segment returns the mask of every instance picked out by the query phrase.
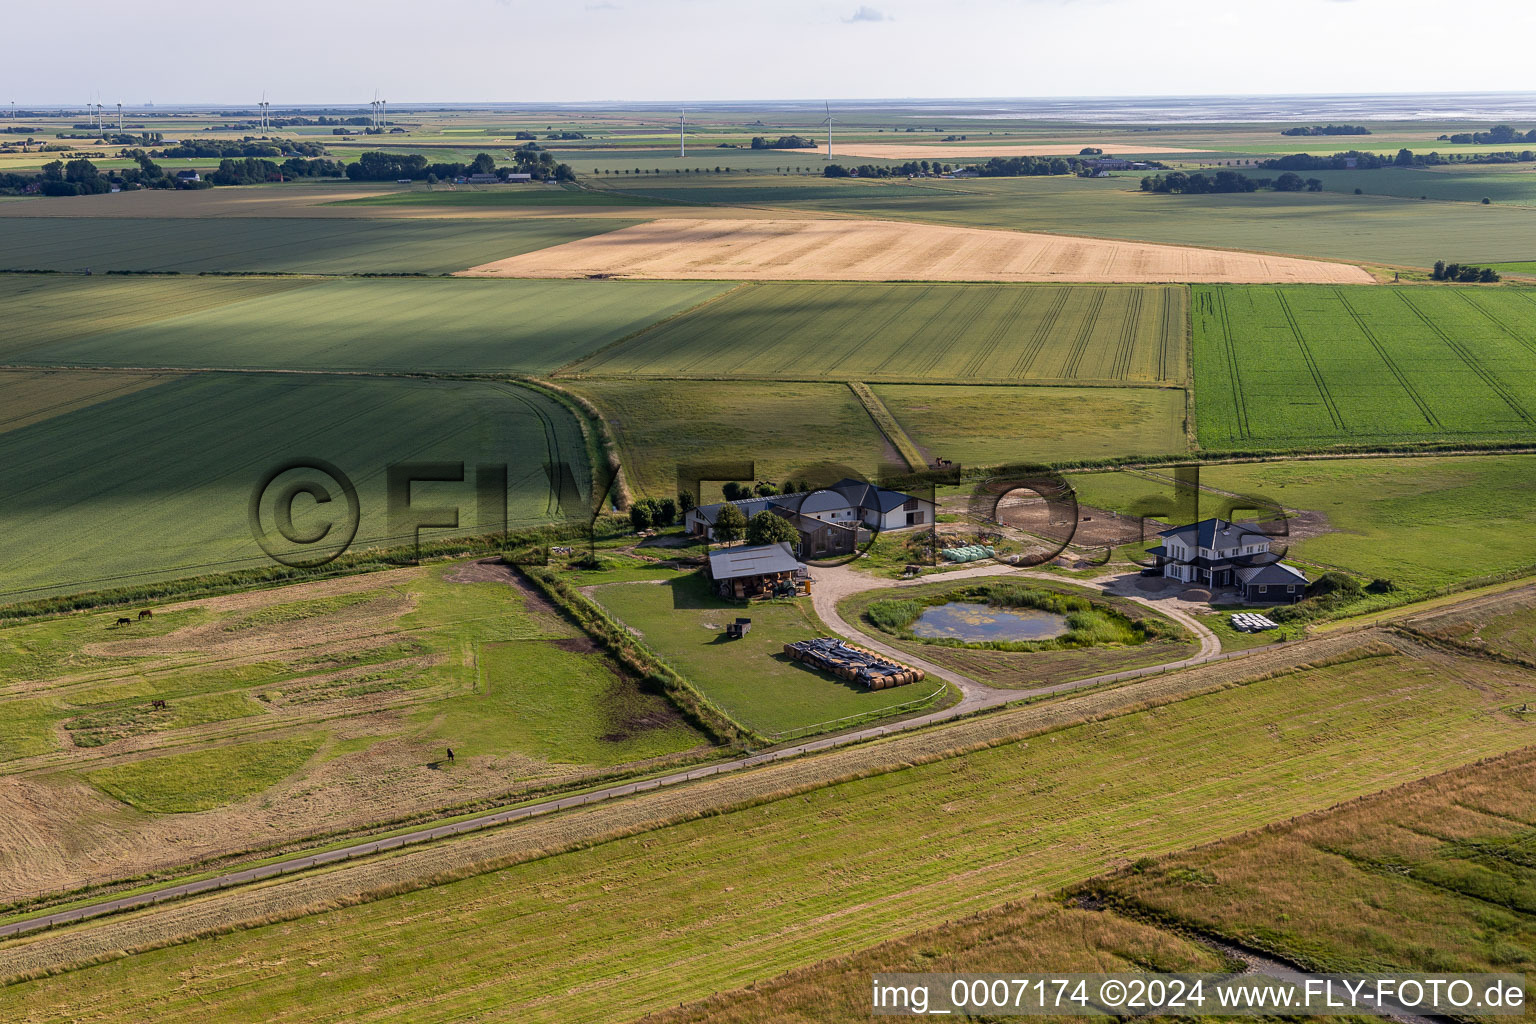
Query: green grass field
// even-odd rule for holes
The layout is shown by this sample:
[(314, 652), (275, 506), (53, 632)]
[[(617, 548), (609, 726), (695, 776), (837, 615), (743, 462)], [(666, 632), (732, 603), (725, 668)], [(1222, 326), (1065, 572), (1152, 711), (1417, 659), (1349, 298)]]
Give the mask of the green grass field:
[(990, 466), (1027, 462), (1056, 462), (1137, 454), (1151, 455), (1184, 452), (1189, 447), (1184, 428), (1185, 391), (1174, 388), (975, 386), (880, 384), (873, 389), (930, 462), (938, 456), (966, 466)]
[[(1262, 497), (1283, 507), (1324, 513), (1331, 531), (1285, 543), (1294, 558), (1320, 566), (1343, 568), (1369, 578), (1387, 578), (1406, 590), (1424, 590), (1475, 577), (1536, 566), (1536, 512), (1529, 499), (1536, 458), (1526, 455), (1460, 457), (1317, 460), (1203, 467), (1200, 478), (1202, 486)], [(1080, 502), (1130, 512), (1140, 501), (1173, 499), (1171, 484), (1128, 472), (1070, 474)], [(1230, 514), (1233, 502), (1216, 494), (1201, 494), (1199, 510), (1187, 510), (1180, 520)]]
[(1506, 262), (1482, 264), (1490, 267), (1504, 274), (1510, 274), (1526, 276), (1536, 276), (1536, 261), (1517, 261), (1515, 262)]
[[(1371, 170), (1307, 172), (1306, 176), (1321, 179), (1326, 189), (1334, 192), (1351, 193), (1358, 187), (1364, 194), (1479, 204), (1484, 197), (1496, 204), (1512, 204), (1529, 207), (1536, 206), (1536, 164), (1499, 165), (1445, 166), (1429, 168), (1404, 168), (1390, 167)], [(1473, 255), (1457, 251), (1446, 258), (1465, 262), (1471, 261)]]
[(884, 462), (896, 460), (864, 408), (846, 385), (785, 382), (632, 380), (591, 378), (568, 382), (571, 389), (592, 399), (616, 434), (627, 479), (640, 494), (656, 497), (675, 495), (679, 463), (749, 460), (755, 463), (757, 479), (780, 481), (826, 463), (845, 465), (873, 480)]
[[(782, 733), (858, 716), (875, 715), (926, 697), (944, 685), (932, 679), (880, 691), (868, 691), (860, 684), (817, 672), (782, 655), (781, 648), (786, 643), (828, 634), (805, 597), (789, 602), (754, 602), (750, 607), (712, 597), (698, 573), (658, 584), (639, 583), (608, 586), (595, 591), (593, 597), (614, 616), (640, 632), (645, 643), (739, 723), (766, 734)], [(724, 624), (740, 614), (752, 617), (752, 630), (741, 640), (725, 640)]]
[(1430, 666), (1394, 657), (1367, 659), (1237, 687), (952, 758), (892, 771), (551, 856), (425, 890), (298, 920), (240, 931), (214, 942), (175, 946), (8, 987), (8, 1005), (16, 1016), (57, 1017), (59, 1007), (88, 1005), (103, 1015), (213, 1022), (278, 1016), (296, 1023), (344, 1015), (384, 971), (391, 978), (390, 1001), (375, 1017), (422, 1022), (512, 1011), (525, 1021), (621, 1020), (776, 976), (784, 971), (1087, 878), (1118, 863), (1217, 839), (1529, 743), (1529, 727), (1488, 711), (1530, 691), (1501, 671), (1463, 665)]
[[(482, 463), (507, 465), (509, 523), (526, 525), (560, 516), (543, 467), (547, 461), (566, 461), (581, 488), (589, 486), (585, 445), (577, 423), (563, 405), (515, 384), (308, 375), (197, 374), (180, 377), (0, 433), (0, 462), (9, 468), (0, 492), (0, 558), (8, 567), (0, 600), (272, 564), (253, 539), (247, 516), (248, 500), (263, 475), (286, 460), (319, 457), (348, 473), (358, 489), (360, 523), (354, 548), (391, 540), (385, 497), (387, 464), (440, 460), (466, 463), (465, 484), (416, 485), (413, 503), (461, 506), (459, 533), (487, 533), (476, 507), (474, 467)], [(301, 532), (339, 521), (304, 498), (294, 505)], [(425, 529), (423, 538), (446, 533)]]
[(0, 238), (0, 270), (109, 271), (150, 271), (192, 273), (207, 271), (330, 274), (385, 273), (446, 273), (627, 226), (627, 221), (603, 219), (455, 220), (285, 217), (281, 218), (223, 217), (154, 218), (21, 216), (5, 218)]
[(319, 748), (322, 736), (314, 734), (300, 737), (218, 747), (203, 751), (149, 758), (86, 772), (86, 778), (94, 785), (132, 807), (151, 813), (181, 813), (208, 810), (263, 791), (295, 773)]
[(10, 328), (0, 346), (0, 359), (23, 365), (122, 366), (411, 372), (544, 372), (722, 292), (727, 286), (714, 283), (375, 279), (328, 280), (157, 278), (128, 283), (111, 277), (47, 278), (0, 276), (0, 301), (10, 313)]
[(747, 285), (688, 315), (670, 321), (567, 368), (571, 373), (622, 376), (824, 379), (878, 381), (1027, 382), (1037, 380), (1145, 382), (1184, 380), (1185, 289), (1174, 287), (1089, 287), (974, 284), (772, 284)]
[(1536, 297), (1519, 290), (1442, 287), (1359, 288), (1242, 286), (1195, 288), (1193, 302), (1197, 429), (1205, 448), (1241, 448), (1344, 442), (1529, 438), (1536, 432)]

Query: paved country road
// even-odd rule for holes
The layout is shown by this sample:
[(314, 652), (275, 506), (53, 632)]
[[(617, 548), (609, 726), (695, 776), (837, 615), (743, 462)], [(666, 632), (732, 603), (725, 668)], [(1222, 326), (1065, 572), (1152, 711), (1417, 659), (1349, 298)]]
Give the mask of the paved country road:
[[(775, 762), (944, 722), (1017, 701), (1166, 672), (1212, 660), (1241, 656), (1251, 651), (1219, 654), (1219, 641), (1209, 629), (1188, 614), (1139, 597), (1128, 597), (1179, 622), (1200, 638), (1200, 652), (1182, 661), (1106, 674), (1032, 689), (998, 689), (895, 649), (847, 624), (837, 613), (836, 603), (852, 594), (883, 587), (894, 588), (936, 582), (934, 576), (908, 581), (873, 578), (844, 567), (816, 570), (812, 604), (824, 623), (843, 636), (916, 666), (958, 687), (963, 700), (947, 708), (915, 717), (800, 742), (761, 753), (645, 780), (606, 787), (590, 792), (492, 812), (459, 821), (426, 827), (397, 836), (359, 843), (319, 853), (299, 855), (259, 866), (0, 925), (0, 938), (11, 937), (117, 912), (138, 908), (441, 839), (534, 817)], [(1007, 574), (1062, 582), (1060, 575), (991, 565), (945, 573), (941, 581)], [(1070, 583), (1106, 591), (1115, 576)]]

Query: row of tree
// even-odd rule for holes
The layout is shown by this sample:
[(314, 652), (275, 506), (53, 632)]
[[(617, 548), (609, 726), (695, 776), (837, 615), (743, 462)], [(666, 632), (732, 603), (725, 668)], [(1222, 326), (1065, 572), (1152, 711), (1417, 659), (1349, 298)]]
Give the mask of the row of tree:
[(1536, 161), (1536, 151), (1527, 150), (1494, 153), (1441, 155), (1437, 151), (1419, 155), (1405, 148), (1393, 156), (1355, 150), (1336, 153), (1329, 156), (1319, 156), (1308, 154), (1293, 154), (1262, 161), (1259, 166), (1269, 169), (1299, 171), (1358, 169), (1367, 170), (1391, 166), (1400, 167), (1440, 166), (1453, 163), (1493, 164)]
[(341, 177), (345, 175), (345, 166), (341, 161), (322, 158), (291, 157), (280, 164), (273, 161), (254, 157), (246, 157), (238, 159), (223, 159), (216, 170), (206, 175), (205, 180), (215, 185), (244, 185), (288, 181), (296, 178)]
[(1143, 192), (1165, 194), (1201, 194), (1248, 193), (1266, 189), (1283, 192), (1322, 191), (1323, 181), (1315, 178), (1304, 179), (1293, 172), (1286, 172), (1274, 179), (1264, 178), (1250, 178), (1239, 171), (1221, 170), (1210, 176), (1200, 172), (1188, 173), (1177, 171), (1142, 178), (1140, 187)]
[(153, 152), (154, 157), (171, 159), (194, 158), (208, 159), (215, 158), (272, 157), (291, 155), (314, 157), (325, 155), (326, 149), (319, 143), (297, 140), (286, 140), (278, 141), (248, 137), (240, 140), (208, 139), (182, 142)]
[(1293, 127), (1283, 130), (1280, 134), (1286, 136), (1318, 136), (1371, 135), (1372, 131), (1362, 126), (1342, 124), (1321, 125)]
[(524, 146), (514, 150), (513, 164), (498, 166), (492, 155), (481, 153), (470, 163), (429, 163), (422, 154), (399, 154), (370, 151), (363, 153), (357, 161), (346, 165), (345, 175), (355, 181), (425, 180), (431, 183), (476, 174), (491, 174), (528, 173), (537, 178), (552, 178), (558, 181), (573, 181), (575, 176), (569, 165), (557, 162), (551, 154), (534, 146)]
[(772, 140), (757, 135), (751, 139), (750, 148), (755, 150), (768, 149), (795, 149), (816, 148), (817, 144), (814, 140), (800, 136), (795, 133)]
[(1436, 261), (1431, 276), (1433, 280), (1460, 283), (1495, 283), (1501, 280), (1501, 276), (1493, 269), (1440, 261)]
[(1536, 142), (1536, 128), (1523, 132), (1508, 125), (1498, 125), (1486, 132), (1459, 133), (1439, 136), (1439, 141), (1448, 141), (1454, 144), (1504, 144), (1527, 141)]

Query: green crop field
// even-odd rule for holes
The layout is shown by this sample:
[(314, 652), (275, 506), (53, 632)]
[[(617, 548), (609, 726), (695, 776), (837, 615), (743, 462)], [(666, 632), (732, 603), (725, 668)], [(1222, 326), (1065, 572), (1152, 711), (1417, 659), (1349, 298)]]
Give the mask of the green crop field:
[(629, 221), (603, 219), (407, 220), (352, 218), (171, 217), (163, 218), (19, 216), (5, 218), (0, 233), (0, 270), (109, 271), (212, 271), (329, 274), (388, 273), (447, 273), (627, 226)]
[(473, 280), (469, 279), (285, 279), (46, 277), (0, 275), (0, 302), (8, 311), (8, 329), (0, 344), (0, 360), (23, 365), (423, 372), (545, 372), (723, 292), (728, 286), (712, 283)]
[(1185, 369), (1185, 289), (1176, 287), (911, 284), (748, 284), (706, 306), (566, 368), (566, 372), (610, 376), (710, 377), (1019, 383), (1038, 380), (1099, 381), (1183, 381)]
[[(1487, 456), (1296, 461), (1202, 467), (1200, 483), (1219, 491), (1258, 496), (1286, 508), (1323, 514), (1327, 530), (1285, 542), (1292, 558), (1317, 566), (1342, 568), (1369, 578), (1387, 578), (1405, 590), (1415, 591), (1536, 565), (1536, 507), (1529, 499), (1536, 458), (1525, 454)], [(1128, 512), (1149, 501), (1173, 502), (1174, 493), (1168, 479), (1125, 471), (1069, 475), (1081, 503)], [(1201, 495), (1199, 509), (1187, 507), (1177, 515), (1178, 522), (1231, 513), (1233, 501), (1210, 492)]]
[(1186, 393), (1180, 388), (976, 386), (880, 384), (873, 389), (929, 461), (941, 457), (966, 466), (990, 466), (1028, 462), (1058, 462), (1133, 454), (1154, 455), (1183, 452), (1189, 449), (1184, 427)]
[(780, 650), (785, 643), (829, 634), (804, 597), (791, 601), (756, 603), (746, 610), (752, 619), (752, 630), (741, 640), (725, 641), (724, 624), (743, 611), (742, 604), (714, 598), (701, 575), (692, 574), (659, 583), (616, 584), (595, 590), (593, 597), (616, 617), (639, 632), (647, 644), (736, 721), (765, 734), (778, 734), (860, 716), (877, 716), (922, 699), (945, 687), (942, 681), (930, 679), (881, 691), (867, 691), (862, 684), (818, 672), (784, 656)]
[(508, 518), (514, 525), (545, 521), (559, 516), (543, 467), (547, 461), (566, 461), (582, 489), (588, 486), (587, 456), (579, 426), (562, 405), (513, 384), (327, 376), (197, 374), (179, 377), (0, 433), (0, 463), (7, 467), (0, 510), (0, 561), (9, 566), (0, 600), (271, 563), (253, 539), (246, 512), (251, 493), (266, 472), (286, 460), (319, 457), (352, 476), (358, 490), (360, 523), (355, 547), (391, 537), (385, 501), (385, 469), (391, 463), (446, 459), (467, 464), (465, 484), (434, 484), (416, 503), (462, 505), (461, 532), (485, 533), (476, 510), (473, 466), (508, 463)]
[(1509, 262), (1478, 264), (1482, 266), (1487, 266), (1502, 273), (1526, 276), (1536, 276), (1536, 261), (1518, 261), (1516, 262)]
[[(1530, 695), (1529, 676), (1450, 658), (1433, 665), (1401, 657), (1376, 657), (1285, 675), (915, 766), (904, 767), (560, 853), (541, 848), (538, 857), (483, 875), (297, 920), (236, 931), (213, 942), (173, 946), (7, 987), (7, 1009), (19, 1017), (49, 1018), (59, 1005), (88, 1005), (105, 1017), (215, 1022), (278, 1017), (297, 1023), (345, 1016), (383, 970), (393, 980), (383, 1018), (424, 1022), (512, 1012), (525, 1021), (624, 1020), (757, 980), (1080, 880), (1130, 859), (1183, 849), (1525, 745), (1530, 727), (1491, 711)], [(678, 970), (707, 960), (708, 970)]]
[(634, 380), (593, 378), (570, 382), (573, 390), (592, 399), (616, 434), (627, 480), (640, 494), (656, 497), (676, 494), (678, 465), (685, 462), (754, 461), (756, 479), (780, 481), (827, 463), (847, 466), (873, 480), (882, 464), (897, 461), (864, 408), (846, 385), (787, 382)]
[(653, 206), (665, 201), (635, 197), (613, 192), (517, 185), (490, 186), (431, 187), (336, 202), (336, 206), (391, 206), (504, 207)]
[(1242, 448), (1338, 442), (1528, 438), (1536, 434), (1536, 296), (1520, 290), (1453, 287), (1353, 288), (1247, 286), (1194, 288), (1193, 314), (1198, 437), (1206, 448)]
[[(1306, 176), (1322, 179), (1325, 188), (1333, 192), (1350, 193), (1358, 187), (1365, 194), (1479, 204), (1484, 197), (1496, 204), (1514, 204), (1524, 206), (1536, 206), (1536, 175), (1531, 164), (1505, 165), (1471, 165), (1424, 168), (1404, 168), (1390, 167), (1368, 170), (1307, 172)], [(1445, 254), (1448, 259), (1470, 261), (1473, 254), (1458, 251)], [(1468, 216), (1479, 216), (1478, 212), (1469, 211)]]

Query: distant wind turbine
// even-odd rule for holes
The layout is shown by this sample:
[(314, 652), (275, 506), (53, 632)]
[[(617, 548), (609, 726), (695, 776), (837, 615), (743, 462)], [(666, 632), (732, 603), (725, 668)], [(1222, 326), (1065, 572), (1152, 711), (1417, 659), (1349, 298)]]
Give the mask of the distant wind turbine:
[(822, 124), (827, 128), (827, 146), (826, 159), (832, 159), (832, 127), (834, 120), (830, 110), (829, 100), (826, 104), (826, 117)]
[(681, 107), (679, 127), (679, 158), (686, 157), (686, 143), (685, 139), (686, 123), (686, 107)]

